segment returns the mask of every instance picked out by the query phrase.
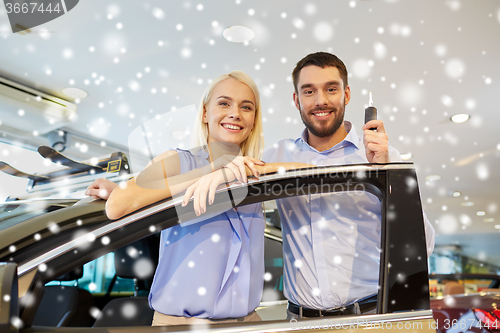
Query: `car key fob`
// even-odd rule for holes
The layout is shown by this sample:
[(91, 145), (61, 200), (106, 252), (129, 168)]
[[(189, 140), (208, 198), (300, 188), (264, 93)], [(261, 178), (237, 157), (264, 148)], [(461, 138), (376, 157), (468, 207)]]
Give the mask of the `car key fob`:
[[(368, 122), (372, 120), (376, 120), (377, 118), (377, 110), (373, 105), (372, 94), (370, 91), (369, 98), (369, 105), (365, 110), (365, 119), (364, 123), (366, 124)], [(376, 130), (376, 128), (372, 128), (369, 130)]]

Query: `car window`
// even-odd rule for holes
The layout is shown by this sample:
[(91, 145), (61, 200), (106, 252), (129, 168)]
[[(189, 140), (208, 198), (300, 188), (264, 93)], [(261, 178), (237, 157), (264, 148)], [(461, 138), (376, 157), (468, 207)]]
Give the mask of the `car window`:
[(272, 301), (285, 300), (283, 293), (283, 263), (282, 242), (272, 238), (266, 237), (264, 245), (265, 247), (265, 260), (264, 288), (262, 298), (262, 302)]
[[(111, 252), (100, 257), (88, 263), (83, 266), (83, 276), (78, 279), (67, 281), (60, 281), (56, 280), (48, 282), (46, 286), (56, 285), (73, 286), (86, 290), (92, 294), (99, 295), (109, 293), (114, 296), (118, 294), (128, 295), (132, 295), (134, 291), (134, 280), (119, 277), (113, 282), (116, 272), (114, 265), (114, 252)], [(109, 289), (112, 284), (112, 288), (110, 291)]]
[[(65, 286), (72, 287), (89, 292), (92, 296), (94, 305), (90, 310), (94, 321), (105, 311), (106, 305), (110, 300), (118, 298), (141, 297), (147, 296), (147, 292), (140, 295), (134, 294), (137, 289), (137, 281), (131, 278), (124, 278), (116, 276), (115, 261), (115, 252), (110, 252), (83, 265), (83, 273), (81, 277), (73, 280), (56, 279), (45, 284), (46, 287), (53, 286)], [(264, 256), (265, 270), (262, 302), (273, 302), (286, 300), (283, 294), (283, 257), (281, 235), (281, 230), (274, 226), (279, 224), (279, 215), (276, 206), (275, 200), (268, 202), (264, 202), (262, 206), (263, 211), (266, 217), (271, 216), (273, 217), (267, 221), (266, 230), (264, 244)], [(277, 319), (273, 315), (273, 311), (269, 317), (267, 309), (261, 309), (262, 317), (267, 320), (283, 319), (285, 315), (280, 315)], [(159, 242), (158, 235), (148, 236), (154, 241)], [(76, 325), (71, 320), (67, 325)], [(123, 252), (128, 252), (128, 244)], [(286, 311), (282, 308), (279, 313)], [(37, 323), (40, 327), (45, 325)], [(63, 276), (72, 276), (66, 274)]]
[(462, 273), (462, 258), (457, 255), (445, 255), (434, 253), (429, 257), (429, 269), (430, 273), (445, 274), (458, 273)]
[[(59, 285), (70, 286), (74, 286), (88, 291), (92, 294), (104, 294), (108, 292), (112, 295), (120, 294), (133, 294), (134, 290), (134, 279), (128, 279), (119, 277), (115, 277), (116, 272), (114, 264), (114, 251), (85, 264), (83, 267), (83, 276), (78, 279), (67, 281), (62, 281), (56, 280), (46, 283), (46, 286)], [(262, 203), (265, 211), (266, 222), (269, 222), (264, 243), (265, 249), (265, 265), (264, 290), (262, 301), (273, 301), (284, 300), (283, 289), (283, 259), (282, 252), (281, 231), (273, 226), (279, 225), (279, 214), (277, 210), (275, 200)], [(111, 284), (113, 285), (110, 292), (109, 289)], [(117, 279), (113, 282), (113, 278)]]
[(279, 212), (277, 208), (276, 200), (270, 200), (262, 203), (264, 215), (266, 221), (266, 225), (274, 227), (280, 230), (281, 230), (281, 221), (279, 216)]

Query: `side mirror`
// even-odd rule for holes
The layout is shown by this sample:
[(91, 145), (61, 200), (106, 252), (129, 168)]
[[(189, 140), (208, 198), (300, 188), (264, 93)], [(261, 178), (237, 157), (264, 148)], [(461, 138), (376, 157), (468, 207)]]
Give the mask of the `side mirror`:
[(0, 332), (6, 332), (17, 333), (21, 322), (19, 318), (18, 299), (18, 287), (17, 268), (17, 264), (13, 263), (4, 263), (0, 263)]

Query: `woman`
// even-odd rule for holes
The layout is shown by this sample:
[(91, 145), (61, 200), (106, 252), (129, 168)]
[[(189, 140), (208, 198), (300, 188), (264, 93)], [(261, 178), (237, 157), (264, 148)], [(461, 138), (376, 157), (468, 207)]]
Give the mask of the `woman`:
[[(180, 225), (161, 231), (160, 256), (149, 298), (150, 305), (155, 311), (153, 325), (168, 325), (210, 322), (247, 321), (261, 320), (255, 310), (261, 301), (264, 272), (264, 232), (265, 222), (259, 203), (238, 208), (187, 226)], [(195, 136), (198, 145), (202, 148), (191, 151), (178, 149), (165, 152), (153, 160), (152, 164), (124, 187), (102, 180), (91, 185), (85, 194), (105, 198), (112, 192), (106, 205), (106, 213), (110, 218), (115, 219), (154, 202), (188, 190), (183, 205), (187, 203), (186, 198), (194, 194), (196, 215), (204, 214), (206, 205), (206, 195), (210, 190), (209, 205), (213, 200), (213, 191), (219, 184), (236, 179), (247, 182), (247, 174), (257, 176), (262, 172), (264, 163), (258, 159), (263, 148), (260, 100), (256, 85), (250, 77), (241, 71), (233, 71), (214, 80), (207, 88), (200, 104)], [(275, 171), (280, 165), (266, 165), (266, 171)], [(242, 151), (240, 157), (235, 149)]]

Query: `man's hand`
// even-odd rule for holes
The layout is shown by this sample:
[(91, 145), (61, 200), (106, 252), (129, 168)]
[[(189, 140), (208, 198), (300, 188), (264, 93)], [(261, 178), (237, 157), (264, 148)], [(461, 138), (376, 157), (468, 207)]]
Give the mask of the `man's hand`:
[[(389, 154), (389, 150), (388, 137), (385, 131), (384, 125), (382, 120), (371, 120), (364, 125), (362, 129), (364, 130), (364, 136), (363, 140), (365, 148), (367, 160), (371, 163), (386, 163), (390, 162)], [(370, 129), (375, 127), (376, 131)]]
[(103, 178), (99, 178), (90, 184), (85, 192), (85, 195), (90, 196), (96, 199), (102, 199), (107, 200), (109, 197), (111, 193), (118, 185), (111, 181), (107, 179)]

